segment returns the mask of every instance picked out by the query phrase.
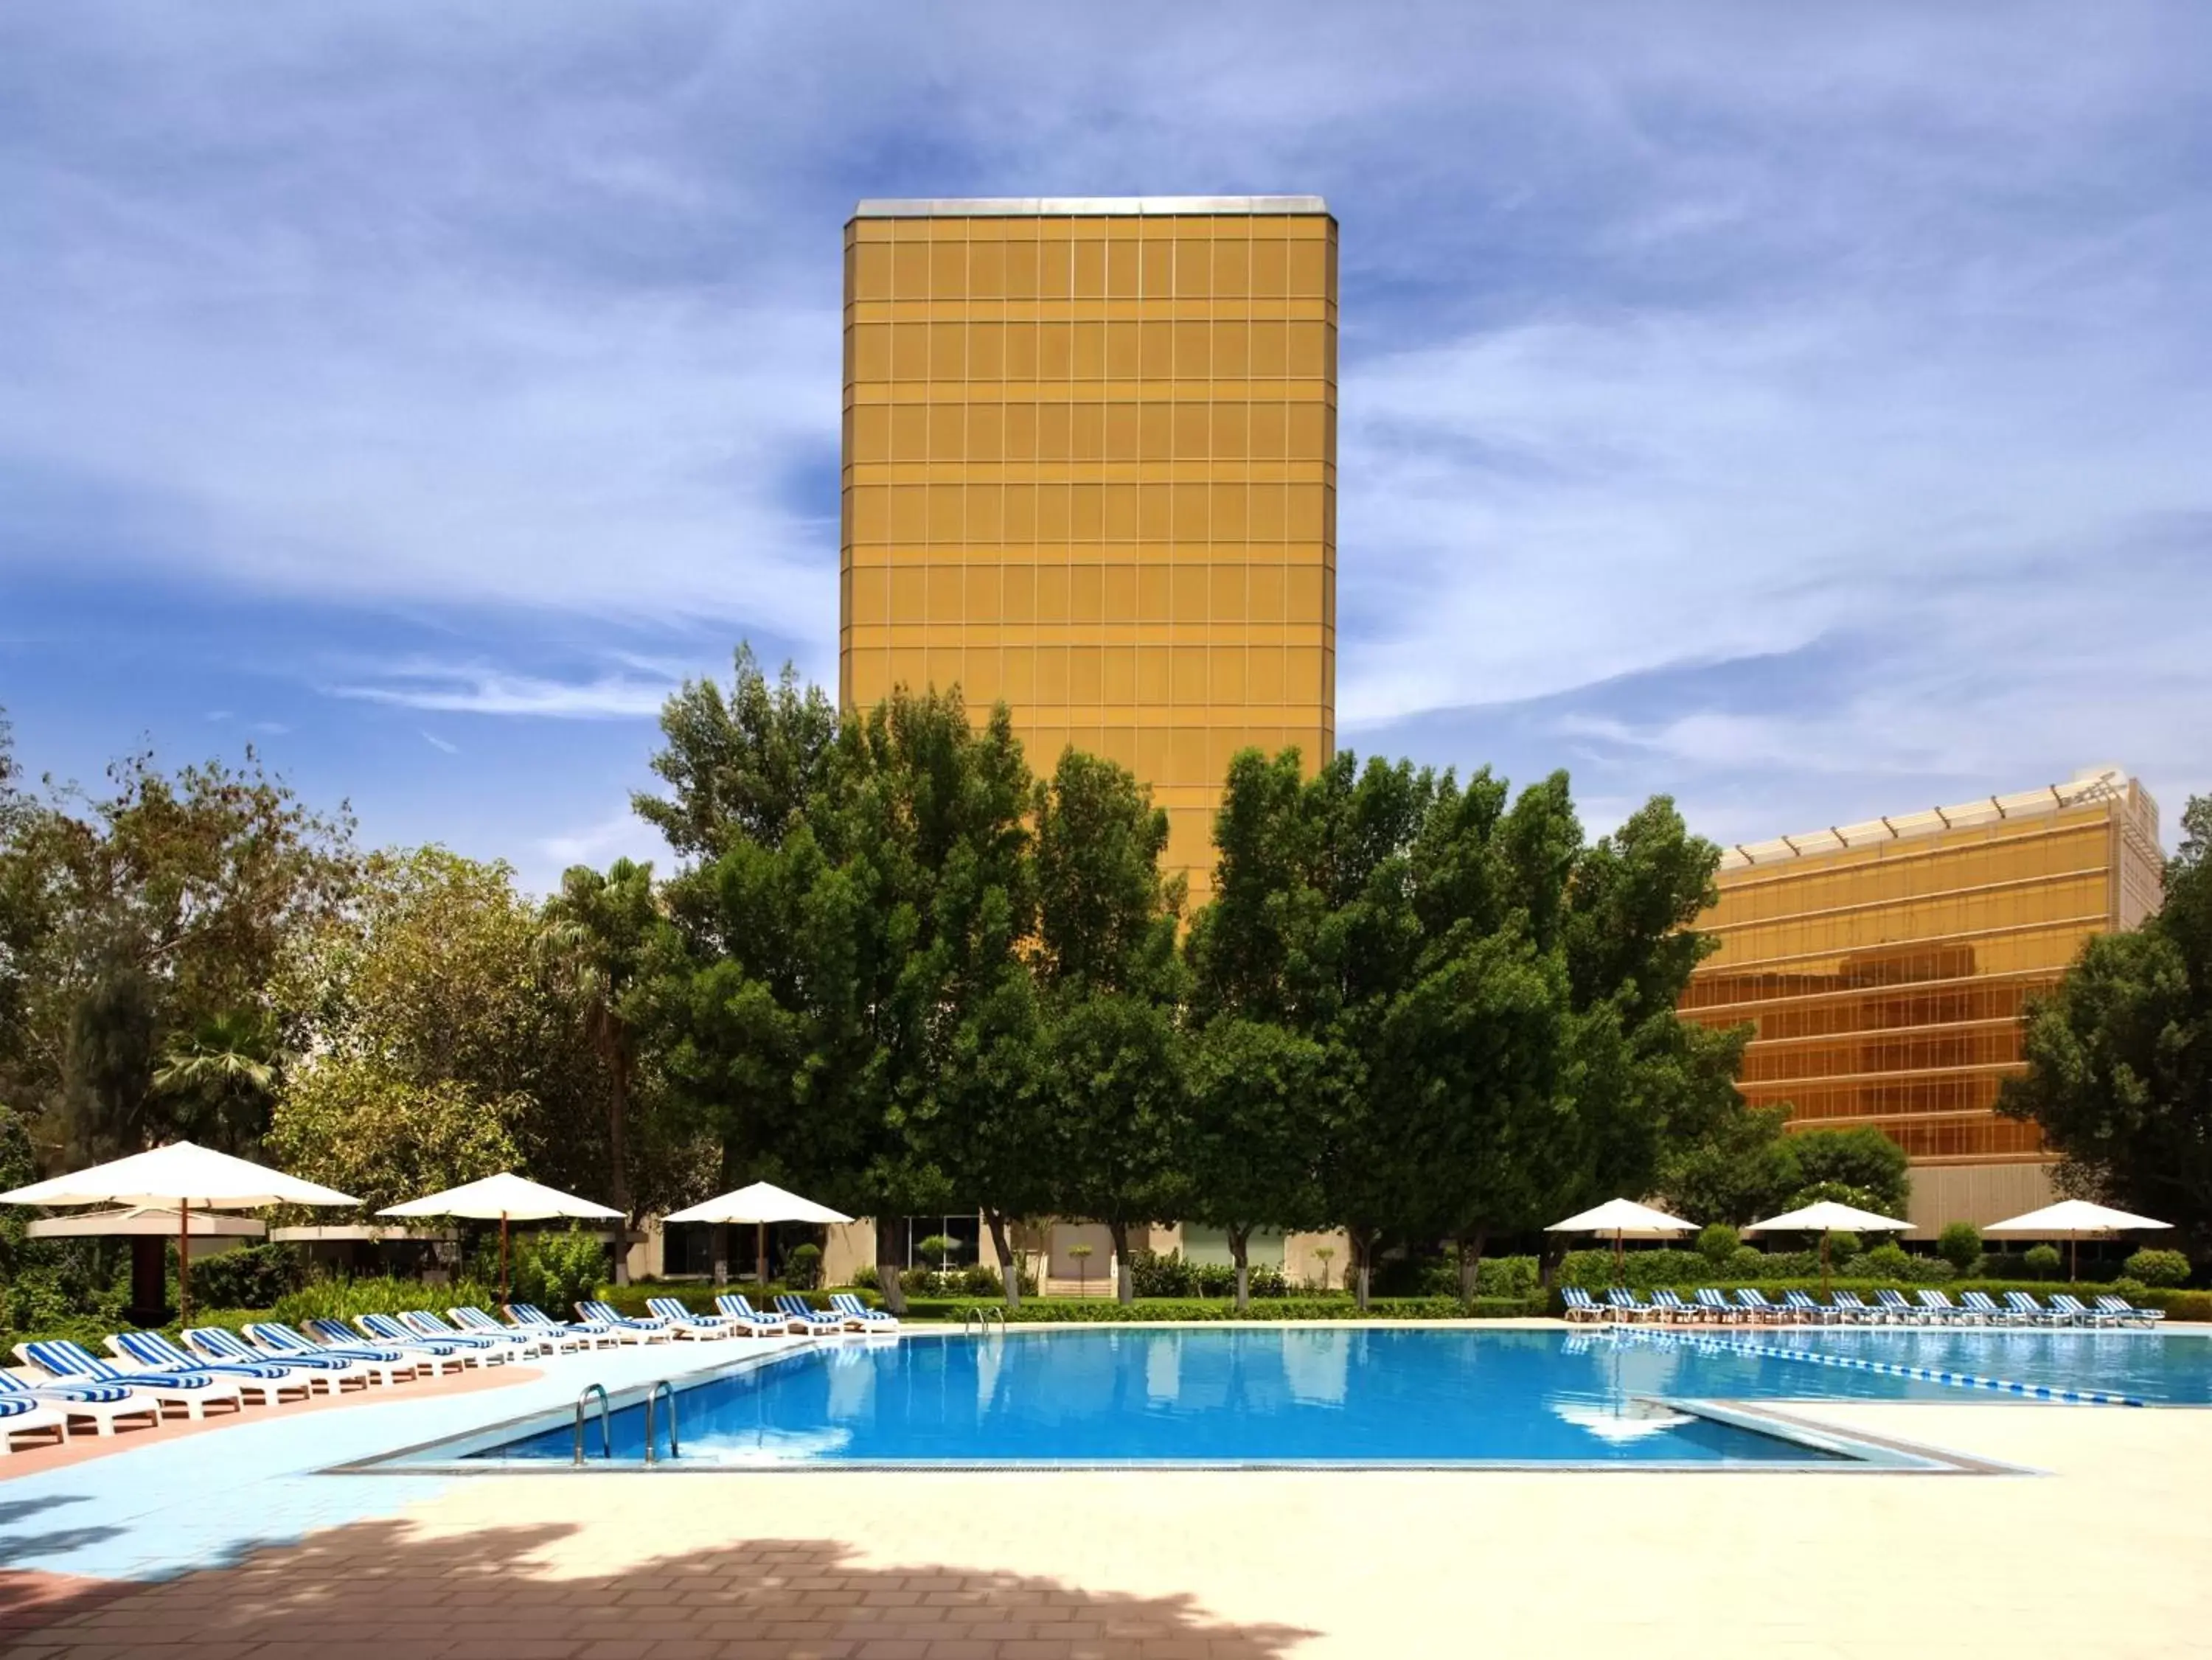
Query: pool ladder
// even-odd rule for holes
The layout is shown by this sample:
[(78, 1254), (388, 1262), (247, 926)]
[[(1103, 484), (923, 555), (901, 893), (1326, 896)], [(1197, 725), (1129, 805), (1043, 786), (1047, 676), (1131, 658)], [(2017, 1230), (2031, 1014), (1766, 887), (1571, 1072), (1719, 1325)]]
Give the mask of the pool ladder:
[(988, 1334), (990, 1322), (994, 1318), (997, 1320), (1001, 1335), (1005, 1334), (1006, 1321), (1004, 1309), (990, 1306), (970, 1307), (963, 1312), (962, 1320), (963, 1336), (969, 1330), (970, 1322), (974, 1322), (975, 1330), (979, 1337)]
[[(587, 1408), (596, 1397), (604, 1459), (611, 1461), (611, 1402), (605, 1385), (593, 1382), (579, 1392), (574, 1407), (572, 1463), (579, 1468), (585, 1463), (585, 1443)], [(664, 1378), (649, 1385), (644, 1401), (644, 1463), (650, 1467), (658, 1462), (655, 1409), (660, 1395), (667, 1396), (668, 1455), (673, 1458), (680, 1456), (676, 1396), (672, 1381)]]

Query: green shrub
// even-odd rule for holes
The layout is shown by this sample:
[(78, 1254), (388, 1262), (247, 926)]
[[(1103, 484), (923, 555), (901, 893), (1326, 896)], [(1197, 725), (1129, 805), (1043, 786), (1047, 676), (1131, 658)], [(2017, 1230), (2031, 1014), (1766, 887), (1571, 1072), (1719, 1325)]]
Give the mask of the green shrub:
[(1948, 1225), (1941, 1231), (1936, 1253), (1960, 1275), (1972, 1274), (1983, 1254), (1980, 1232), (1972, 1223), (1956, 1221)]
[(854, 1287), (873, 1291), (880, 1288), (880, 1279), (876, 1267), (872, 1263), (865, 1263), (855, 1269), (852, 1276)]
[(2056, 1278), (2062, 1263), (2061, 1254), (2054, 1245), (2039, 1245), (2023, 1253), (2022, 1263), (2028, 1274), (2039, 1280)]
[(1702, 1229), (1697, 1238), (1697, 1250), (1717, 1271), (1729, 1263), (1741, 1245), (1741, 1235), (1736, 1228), (1726, 1223), (1714, 1223)]
[(822, 1251), (820, 1246), (806, 1241), (795, 1247), (786, 1255), (785, 1277), (795, 1287), (804, 1289), (813, 1289), (820, 1281)]
[(314, 1280), (279, 1299), (270, 1313), (275, 1320), (294, 1324), (310, 1318), (329, 1318), (349, 1322), (365, 1313), (394, 1314), (418, 1308), (438, 1310), (466, 1304), (490, 1310), (497, 1303), (497, 1287), (465, 1280), (444, 1287), (429, 1286), (416, 1279), (381, 1278)]
[(2133, 1252), (2122, 1266), (2124, 1275), (2148, 1287), (2178, 1287), (2187, 1284), (2191, 1267), (2185, 1254), (2168, 1249), (2146, 1248)]
[(2151, 1291), (2138, 1300), (2162, 1308), (2170, 1320), (2212, 1323), (2212, 1291), (2166, 1289)]
[(557, 1232), (539, 1232), (527, 1237), (513, 1256), (509, 1276), (514, 1300), (531, 1303), (559, 1318), (566, 1318), (577, 1300), (592, 1297), (608, 1273), (611, 1257), (605, 1242), (578, 1227)]
[(1894, 1242), (1885, 1242), (1864, 1254), (1869, 1277), (1908, 1280), (1912, 1275), (1912, 1257)]
[(301, 1253), (290, 1245), (265, 1244), (236, 1248), (194, 1262), (191, 1280), (195, 1302), (215, 1307), (266, 1309), (305, 1281), (306, 1275)]
[(1742, 1279), (1753, 1279), (1763, 1277), (1769, 1269), (1765, 1255), (1754, 1247), (1739, 1246), (1728, 1258), (1724, 1266), (1725, 1275)]
[(1861, 1255), (1864, 1248), (1858, 1235), (1850, 1231), (1835, 1231), (1828, 1236), (1826, 1245), (1827, 1255), (1832, 1263), (1852, 1259)]

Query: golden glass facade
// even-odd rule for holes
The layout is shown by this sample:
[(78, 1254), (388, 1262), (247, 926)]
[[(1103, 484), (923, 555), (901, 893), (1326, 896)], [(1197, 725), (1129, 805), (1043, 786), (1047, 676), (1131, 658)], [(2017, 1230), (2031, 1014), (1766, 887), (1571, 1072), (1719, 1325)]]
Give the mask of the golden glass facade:
[(1723, 943), (1697, 973), (1680, 1005), (1685, 1015), (1707, 1025), (1756, 1024), (1739, 1087), (1757, 1105), (1790, 1104), (1792, 1129), (1875, 1125), (1899, 1142), (1917, 1163), (1971, 1165), (2045, 1160), (2034, 1126), (1997, 1118), (1993, 1111), (2001, 1080), (2021, 1069), (2020, 1015), (2028, 997), (2055, 984), (2089, 935), (2134, 924), (2158, 904), (2160, 862), (2155, 803), (2117, 769), (2101, 769), (2048, 789), (1729, 850), (1718, 875), (1719, 901), (1699, 924)]
[(1212, 818), (1230, 757), (1241, 748), (1298, 746), (1311, 768), (1334, 743), (1337, 226), (1318, 197), (862, 203), (846, 230), (840, 700), (848, 707), (871, 706), (896, 687), (960, 686), (978, 716), (1004, 700), (1040, 773), (1071, 743), (1128, 766), (1171, 815), (1170, 857), (1201, 897), (1210, 873)]

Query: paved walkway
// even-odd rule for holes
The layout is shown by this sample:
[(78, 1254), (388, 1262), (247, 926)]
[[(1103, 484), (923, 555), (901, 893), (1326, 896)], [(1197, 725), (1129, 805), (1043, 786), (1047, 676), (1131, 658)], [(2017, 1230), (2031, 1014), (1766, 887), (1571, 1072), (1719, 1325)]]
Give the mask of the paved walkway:
[[(25, 1560), (97, 1573), (163, 1557), (153, 1541), (190, 1522), (188, 1499), (126, 1519), (86, 1482), (131, 1475), (134, 1489), (163, 1493), (177, 1470), (151, 1461), (192, 1456), (198, 1479), (262, 1506), (295, 1486), (368, 1494), (313, 1523), (281, 1496), (280, 1543), (203, 1536), (227, 1565), (147, 1584), (46, 1574), (15, 1581), (21, 1660), (108, 1660), (159, 1653), (184, 1660), (391, 1660), (392, 1656), (541, 1660), (1273, 1660), (1273, 1657), (1635, 1657), (1635, 1660), (1857, 1660), (1929, 1653), (1961, 1660), (2117, 1660), (2212, 1653), (2211, 1409), (2125, 1410), (1997, 1403), (1841, 1403), (1790, 1410), (1863, 1433), (1936, 1445), (2046, 1473), (2010, 1475), (1633, 1472), (596, 1474), (441, 1479), (268, 1475), (307, 1449), (246, 1454), (240, 1443), (313, 1433), (316, 1464), (480, 1419), (482, 1396), (450, 1403), (398, 1402), (215, 1433), (0, 1485), (0, 1538), (36, 1544)], [(572, 1399), (581, 1370), (516, 1384), (516, 1409)], [(598, 1356), (620, 1383), (659, 1375), (664, 1354)], [(71, 1543), (60, 1536), (93, 1517), (131, 1536)]]

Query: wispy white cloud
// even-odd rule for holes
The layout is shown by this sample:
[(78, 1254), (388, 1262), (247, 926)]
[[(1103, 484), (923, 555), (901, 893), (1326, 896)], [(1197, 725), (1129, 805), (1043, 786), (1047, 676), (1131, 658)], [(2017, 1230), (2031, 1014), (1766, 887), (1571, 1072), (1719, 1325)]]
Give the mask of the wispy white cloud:
[[(329, 686), (330, 695), (410, 709), (465, 714), (587, 720), (645, 718), (656, 716), (676, 683), (672, 680), (612, 674), (572, 681), (474, 667), (417, 664), (393, 667), (377, 680)], [(443, 748), (444, 742), (425, 732), (422, 736)]]

